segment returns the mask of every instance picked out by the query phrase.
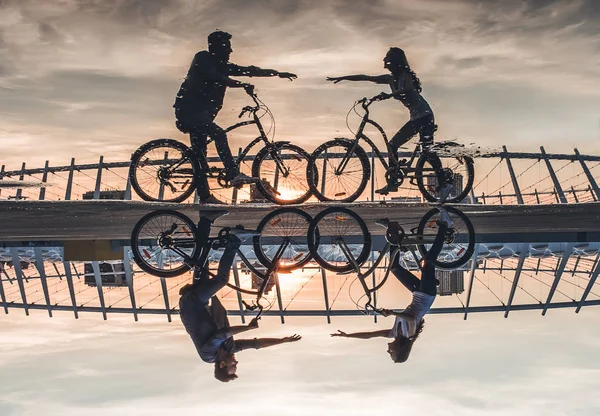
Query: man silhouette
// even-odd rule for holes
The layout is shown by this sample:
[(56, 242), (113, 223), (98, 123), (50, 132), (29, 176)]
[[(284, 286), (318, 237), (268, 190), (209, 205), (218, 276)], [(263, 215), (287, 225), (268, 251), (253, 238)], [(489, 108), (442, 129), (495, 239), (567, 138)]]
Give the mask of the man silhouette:
[[(240, 66), (228, 61), (232, 51), (230, 39), (233, 35), (222, 31), (215, 31), (208, 36), (208, 51), (200, 51), (194, 57), (187, 75), (180, 88), (174, 106), (178, 129), (185, 133), (189, 133), (192, 149), (198, 154), (202, 152), (206, 154), (208, 135), (214, 140), (218, 154), (226, 170), (225, 178), (233, 186), (239, 186), (247, 183), (256, 182), (258, 178), (249, 177), (239, 171), (228, 144), (226, 132), (213, 121), (222, 107), (226, 88), (243, 88), (251, 95), (255, 86), (232, 79), (229, 76), (254, 76), (261, 77), (276, 76), (292, 80), (297, 78), (296, 74), (269, 69), (264, 69), (254, 66)], [(201, 203), (223, 203), (211, 195), (206, 176), (202, 175), (198, 181), (197, 192)]]

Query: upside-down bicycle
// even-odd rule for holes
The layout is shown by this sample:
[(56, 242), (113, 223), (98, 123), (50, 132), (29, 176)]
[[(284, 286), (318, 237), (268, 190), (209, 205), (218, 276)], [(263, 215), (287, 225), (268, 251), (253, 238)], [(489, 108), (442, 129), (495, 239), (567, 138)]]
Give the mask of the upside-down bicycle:
[[(150, 213), (141, 218), (133, 229), (131, 237), (131, 247), (134, 260), (143, 271), (159, 277), (170, 278), (181, 275), (191, 270), (198, 271), (205, 271), (211, 276), (216, 276), (209, 268), (210, 248), (216, 249), (223, 246), (231, 231), (231, 227), (222, 227), (216, 237), (211, 237), (204, 241), (200, 241), (196, 224), (188, 217), (175, 210), (159, 210)], [(251, 262), (239, 247), (236, 251), (237, 256), (259, 282), (257, 290), (243, 287), (237, 282), (227, 284), (230, 288), (248, 295), (256, 295), (252, 305), (244, 304), (247, 310), (262, 309), (260, 301), (269, 285), (279, 272), (288, 272), (301, 267), (311, 260), (306, 239), (308, 227), (312, 217), (298, 209), (285, 207), (270, 213), (260, 223), (253, 241), (254, 251), (260, 263)]]
[[(366, 263), (371, 251), (372, 238), (364, 220), (353, 211), (342, 207), (331, 207), (316, 215), (310, 225), (308, 233), (308, 244), (312, 256), (317, 263), (324, 268), (341, 274), (356, 273), (367, 298), (365, 310), (376, 310), (371, 303), (373, 293), (383, 286), (387, 279), (395, 259), (402, 252), (410, 252), (413, 260), (420, 269), (421, 260), (427, 253), (437, 234), (440, 212), (438, 208), (434, 208), (427, 212), (416, 227), (406, 232), (398, 222), (387, 219), (378, 220), (377, 224), (386, 227), (385, 238), (387, 243), (367, 271), (362, 271), (362, 266)], [(475, 234), (473, 225), (465, 214), (453, 207), (445, 206), (444, 208), (453, 222), (446, 232), (442, 251), (435, 262), (436, 266), (443, 269), (455, 269), (467, 263), (473, 255), (475, 244)], [(388, 253), (389, 255), (389, 266), (380, 282), (369, 287), (367, 279), (379, 266)]]

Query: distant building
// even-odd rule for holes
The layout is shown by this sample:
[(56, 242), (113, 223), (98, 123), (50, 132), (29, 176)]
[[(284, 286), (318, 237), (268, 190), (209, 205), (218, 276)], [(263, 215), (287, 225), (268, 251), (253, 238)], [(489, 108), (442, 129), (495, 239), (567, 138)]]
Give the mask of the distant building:
[[(126, 192), (125, 190), (103, 190), (105, 191), (100, 191), (99, 195), (99, 199), (110, 200), (125, 200), (125, 196)], [(94, 191), (89, 191), (83, 194), (82, 199), (86, 200), (90, 200), (94, 199)]]
[[(270, 201), (266, 199), (262, 192), (259, 189), (256, 184), (252, 183), (254, 184), (250, 184), (250, 197), (248, 201), (246, 202), (255, 203), (269, 203)], [(261, 180), (266, 188), (270, 188), (272, 187), (270, 183), (270, 182), (265, 179), (261, 179)]]
[[(114, 262), (99, 262), (99, 266), (102, 286), (113, 286), (111, 287), (127, 286), (126, 275), (125, 276), (124, 266), (122, 261), (116, 261)], [(84, 283), (89, 286), (96, 286), (95, 274), (93, 270), (92, 263), (86, 262), (84, 265)]]
[(448, 296), (454, 294), (459, 294), (464, 292), (464, 271), (460, 270), (447, 271), (438, 270), (436, 273), (436, 277), (439, 281), (439, 285), (437, 288), (437, 294), (441, 296)]
[[(252, 285), (251, 286), (253, 290), (257, 290), (261, 288), (260, 287), (263, 281), (264, 280), (256, 275), (257, 274), (252, 273), (252, 275), (251, 279)], [(265, 288), (264, 294), (269, 294), (270, 290), (271, 291), (275, 284), (275, 278), (271, 278), (267, 283), (266, 287)]]
[[(453, 189), (450, 195), (458, 195), (463, 189), (463, 175), (456, 173), (453, 174), (454, 184)], [(436, 175), (428, 175), (427, 178), (426, 185), (428, 189), (429, 189), (431, 193), (435, 193), (436, 188), (438, 183)], [(465, 202), (470, 203), (470, 197), (469, 196), (458, 202)]]

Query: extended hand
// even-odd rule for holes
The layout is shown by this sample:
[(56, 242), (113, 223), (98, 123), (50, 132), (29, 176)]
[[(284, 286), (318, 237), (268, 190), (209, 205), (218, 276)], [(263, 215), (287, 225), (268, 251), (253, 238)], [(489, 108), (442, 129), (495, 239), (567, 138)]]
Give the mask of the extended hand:
[(248, 324), (248, 327), (251, 328), (259, 328), (258, 321), (259, 318), (254, 317)]
[(291, 81), (294, 79), (298, 78), (296, 74), (291, 73), (287, 72), (279, 72), (278, 75), (281, 78), (286, 78), (290, 80)]
[(344, 77), (327, 77), (326, 80), (329, 81), (333, 82), (334, 84), (344, 80)]
[(300, 340), (301, 338), (301, 336), (297, 334), (295, 334), (292, 336), (284, 337), (282, 340), (285, 342), (295, 342)]
[(335, 333), (331, 334), (331, 337), (348, 337), (347, 333), (344, 332), (340, 330), (338, 330), (337, 333)]
[(243, 89), (244, 87), (244, 89), (248, 95), (254, 95), (254, 85), (250, 84), (244, 84)]
[(387, 99), (391, 97), (391, 95), (384, 92), (383, 92), (372, 98), (373, 101), (378, 101)]

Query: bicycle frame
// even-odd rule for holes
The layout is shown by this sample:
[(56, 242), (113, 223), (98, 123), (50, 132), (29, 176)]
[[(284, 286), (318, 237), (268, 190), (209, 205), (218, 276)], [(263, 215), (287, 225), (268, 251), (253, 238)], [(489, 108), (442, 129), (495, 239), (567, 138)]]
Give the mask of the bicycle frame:
[[(389, 140), (383, 128), (376, 122), (369, 118), (369, 107), (372, 101), (367, 102), (363, 98), (362, 107), (365, 112), (362, 119), (353, 141), (353, 146), (350, 147), (337, 169), (338, 173), (342, 172), (346, 166), (355, 150), (356, 146), (360, 146), (359, 142), (361, 139), (367, 142), (387, 172), (391, 166), (375, 144), (364, 132), (367, 125), (371, 125), (381, 134), (388, 149), (388, 154), (392, 162), (392, 166), (398, 164), (398, 159), (396, 155), (389, 151)], [(413, 162), (422, 151), (421, 143), (417, 142), (414, 150), (408, 162), (403, 163), (402, 166), (406, 173), (412, 173), (416, 171), (412, 166)], [(411, 177), (411, 184), (415, 185), (413, 182), (414, 177)], [(428, 170), (435, 171), (432, 169), (423, 169)]]
[[(256, 125), (260, 135), (250, 142), (237, 157), (236, 164), (239, 166), (253, 147), (257, 144), (262, 141), (266, 147), (272, 147), (273, 143), (268, 138), (261, 121), (257, 114), (258, 111), (261, 105), (256, 95), (251, 95), (251, 96), (256, 105), (253, 107), (245, 106), (239, 116), (240, 118), (247, 112), (252, 113), (252, 120), (242, 121), (230, 126), (224, 130), (226, 134), (241, 127), (252, 125)], [(202, 155), (196, 155), (202, 171), (207, 172), (208, 177), (213, 178), (217, 177), (222, 170), (218, 168), (211, 168), (209, 165), (205, 155), (201, 154)], [(280, 156), (276, 153), (274, 153), (274, 159), (280, 172), (286, 177), (289, 173)], [(213, 141), (210, 140), (206, 142), (208, 144)]]
[[(375, 307), (371, 304), (372, 298), (372, 294), (384, 285), (388, 278), (393, 264), (399, 252), (408, 247), (416, 261), (417, 260), (416, 251), (412, 248), (418, 244), (433, 244), (435, 237), (429, 238), (416, 234), (412, 234), (404, 237), (400, 245), (393, 245), (388, 242), (381, 251), (377, 259), (365, 272), (361, 272), (362, 265), (358, 264), (351, 251), (342, 238), (338, 239), (338, 244), (341, 250), (346, 257), (353, 268), (350, 272), (356, 272), (361, 285), (368, 300), (365, 306), (366, 310), (372, 309), (375, 311)], [(368, 276), (373, 274), (382, 262), (388, 252), (390, 253), (389, 258), (389, 265), (382, 280), (375, 286), (369, 288), (365, 281)], [(418, 268), (421, 268), (421, 264), (417, 261)]]

